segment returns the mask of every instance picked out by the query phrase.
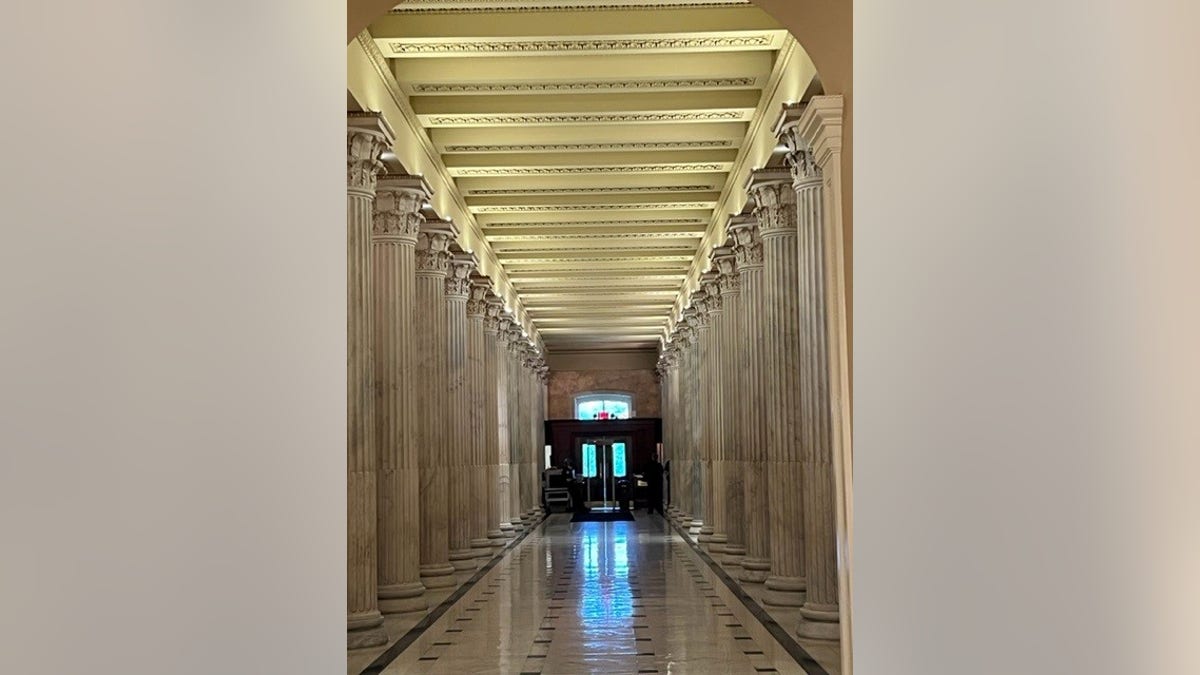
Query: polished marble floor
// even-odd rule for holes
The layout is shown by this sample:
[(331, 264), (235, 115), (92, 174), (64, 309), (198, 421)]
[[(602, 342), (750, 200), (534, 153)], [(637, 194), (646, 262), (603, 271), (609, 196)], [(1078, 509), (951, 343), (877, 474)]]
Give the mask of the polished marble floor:
[(553, 514), (464, 591), (436, 620), (417, 625), (399, 646), (372, 656), (374, 663), (352, 658), (350, 673), (549, 673), (836, 673), (836, 654), (802, 653), (798, 663), (795, 644), (787, 647), (775, 638), (781, 627), (763, 623), (724, 583), (700, 554), (661, 518), (639, 513), (636, 521), (571, 523), (568, 515)]

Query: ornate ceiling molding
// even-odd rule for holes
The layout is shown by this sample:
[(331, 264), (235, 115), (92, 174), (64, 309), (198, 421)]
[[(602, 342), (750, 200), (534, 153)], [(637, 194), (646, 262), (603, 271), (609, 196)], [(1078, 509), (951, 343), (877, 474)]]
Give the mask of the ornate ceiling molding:
[(561, 53), (603, 51), (625, 52), (630, 51), (689, 50), (717, 51), (722, 50), (769, 49), (776, 43), (773, 33), (754, 33), (750, 34), (691, 36), (662, 36), (572, 39), (550, 38), (538, 39), (449, 41), (438, 39), (415, 38), (407, 39), (388, 39), (384, 41), (393, 56), (427, 55)]
[(629, 142), (599, 143), (526, 144), (470, 145), (444, 145), (444, 153), (498, 153), (543, 152), (665, 150), (726, 149), (735, 147), (732, 140), (705, 140), (699, 141)]
[(727, 78), (707, 78), (648, 80), (568, 81), (518, 82), (501, 83), (491, 82), (442, 82), (414, 83), (410, 85), (414, 94), (483, 93), (507, 93), (530, 92), (650, 90), (740, 88), (751, 88), (757, 83), (756, 77), (731, 77)]
[(395, 14), (433, 13), (496, 12), (641, 10), (728, 7), (745, 7), (751, 0), (608, 0), (604, 3), (593, 0), (400, 0), (399, 4), (390, 11)]
[(684, 164), (668, 164), (566, 167), (517, 167), (495, 168), (461, 168), (451, 169), (451, 174), (463, 177), (484, 176), (538, 175), (569, 175), (607, 173), (667, 173), (690, 172), (719, 172), (728, 169), (727, 164), (713, 163), (686, 163)]
[(677, 192), (708, 192), (720, 190), (722, 186), (704, 185), (671, 185), (649, 186), (598, 186), (559, 188), (523, 188), (501, 189), (482, 189), (468, 190), (464, 192), (464, 196), (497, 196), (520, 195), (575, 194), (638, 193)]
[(707, 224), (707, 220), (691, 218), (674, 218), (670, 219), (656, 219), (625, 221), (588, 221), (570, 222), (554, 221), (532, 222), (496, 223), (488, 224), (483, 226), (486, 231), (501, 230), (508, 228), (547, 228), (570, 227), (638, 227), (672, 225), (694, 225), (703, 227)]
[(578, 211), (641, 210), (706, 210), (714, 208), (715, 202), (672, 202), (660, 203), (598, 204), (540, 205), (536, 204), (522, 205), (487, 206), (474, 206), (469, 208), (475, 213), (481, 214), (498, 213), (521, 213), (555, 211), (574, 212)]
[(481, 126), (563, 124), (614, 124), (639, 123), (744, 121), (748, 113), (741, 110), (720, 110), (716, 111), (605, 113), (561, 113), (539, 114), (431, 115), (427, 117), (430, 124), (436, 126)]
[(635, 232), (607, 232), (605, 233), (579, 234), (554, 234), (524, 235), (511, 237), (501, 236), (489, 236), (488, 240), (492, 242), (521, 241), (580, 240), (613, 239), (696, 239), (700, 236), (695, 233), (657, 233)]

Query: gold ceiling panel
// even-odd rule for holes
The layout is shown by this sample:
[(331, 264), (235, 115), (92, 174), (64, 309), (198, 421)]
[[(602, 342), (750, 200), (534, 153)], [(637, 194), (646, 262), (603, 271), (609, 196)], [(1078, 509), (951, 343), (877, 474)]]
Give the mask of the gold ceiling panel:
[(655, 349), (700, 249), (729, 198), (730, 177), (740, 169), (747, 141), (759, 125), (789, 37), (773, 19), (746, 1), (728, 0), (407, 0), (369, 27), (371, 41), (390, 62), (390, 69), (471, 219), (477, 224), (548, 350)]

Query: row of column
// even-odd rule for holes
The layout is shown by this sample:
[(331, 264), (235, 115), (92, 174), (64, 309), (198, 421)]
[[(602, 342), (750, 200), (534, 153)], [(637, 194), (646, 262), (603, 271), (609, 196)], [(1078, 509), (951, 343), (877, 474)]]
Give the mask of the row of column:
[(458, 230), (453, 222), (426, 218), (423, 213), (433, 193), (419, 176), (387, 175), (380, 156), (395, 140), (386, 120), (374, 113), (351, 113), (348, 126), (347, 296), (348, 647), (355, 648), (384, 645), (383, 614), (422, 611), (428, 608), (427, 591), (457, 586), (455, 571), (474, 570), (541, 516), (538, 479), (547, 369), (541, 354), (492, 289), (491, 279), (478, 272), (475, 257), (457, 246)]
[(840, 212), (829, 214), (841, 201), (831, 174), (840, 173), (840, 97), (816, 97), (806, 105), (786, 105), (775, 130), (788, 149), (785, 165), (753, 171), (746, 186), (752, 210), (731, 219), (723, 242), (711, 250), (711, 269), (703, 275), (662, 350), (659, 367), (664, 403), (664, 449), (670, 457), (673, 493), (669, 515), (744, 584), (763, 584), (760, 596), (766, 604), (798, 608), (801, 619), (795, 632), (808, 638), (839, 639), (837, 496), (834, 460), (842, 442), (841, 394), (831, 382), (845, 382), (845, 362), (830, 346), (837, 343), (841, 285), (829, 282), (840, 272)]

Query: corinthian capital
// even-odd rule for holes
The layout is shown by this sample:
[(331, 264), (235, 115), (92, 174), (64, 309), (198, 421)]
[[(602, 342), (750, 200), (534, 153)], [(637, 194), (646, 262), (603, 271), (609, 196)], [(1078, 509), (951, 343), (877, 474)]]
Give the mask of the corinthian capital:
[(720, 273), (718, 281), (720, 295), (736, 294), (740, 289), (740, 272), (738, 268), (735, 248), (736, 242), (731, 235), (723, 245), (713, 249), (713, 263)]
[(445, 292), (447, 297), (466, 299), (470, 293), (470, 276), (476, 265), (475, 255), (460, 250), (456, 245), (451, 245), (451, 256), (448, 262), (448, 272), (445, 283)]
[(393, 131), (381, 114), (353, 112), (348, 114), (347, 147), (348, 189), (372, 194), (376, 188), (377, 176), (386, 169), (380, 158), (382, 152), (391, 146), (395, 137)]
[(486, 300), (485, 310), (484, 327), (486, 332), (493, 335), (501, 335), (504, 301), (489, 290)]
[(373, 241), (398, 241), (415, 245), (421, 226), (426, 221), (421, 211), (432, 195), (432, 191), (422, 177), (407, 175), (387, 175), (379, 178), (376, 187), (376, 197), (373, 208)]
[(763, 254), (761, 236), (757, 218), (750, 213), (733, 217), (730, 221), (728, 230), (736, 243), (734, 250), (738, 265), (741, 270), (758, 269), (763, 266)]
[(451, 257), (450, 245), (457, 236), (457, 232), (452, 223), (445, 221), (427, 221), (422, 226), (419, 232), (416, 248), (416, 266), (418, 272), (430, 274), (447, 274)]
[(720, 273), (716, 271), (710, 271), (704, 273), (701, 277), (700, 282), (705, 292), (707, 308), (710, 314), (723, 311), (723, 303), (720, 291), (719, 280), (720, 282)]
[(789, 169), (757, 169), (751, 173), (746, 188), (756, 203), (754, 214), (758, 219), (762, 236), (767, 237), (797, 231), (798, 225), (796, 206), (796, 195)]
[(470, 294), (467, 306), (467, 315), (472, 318), (485, 319), (487, 312), (487, 305), (488, 297), (491, 293), (491, 282), (490, 278), (476, 272), (472, 272), (470, 279)]

